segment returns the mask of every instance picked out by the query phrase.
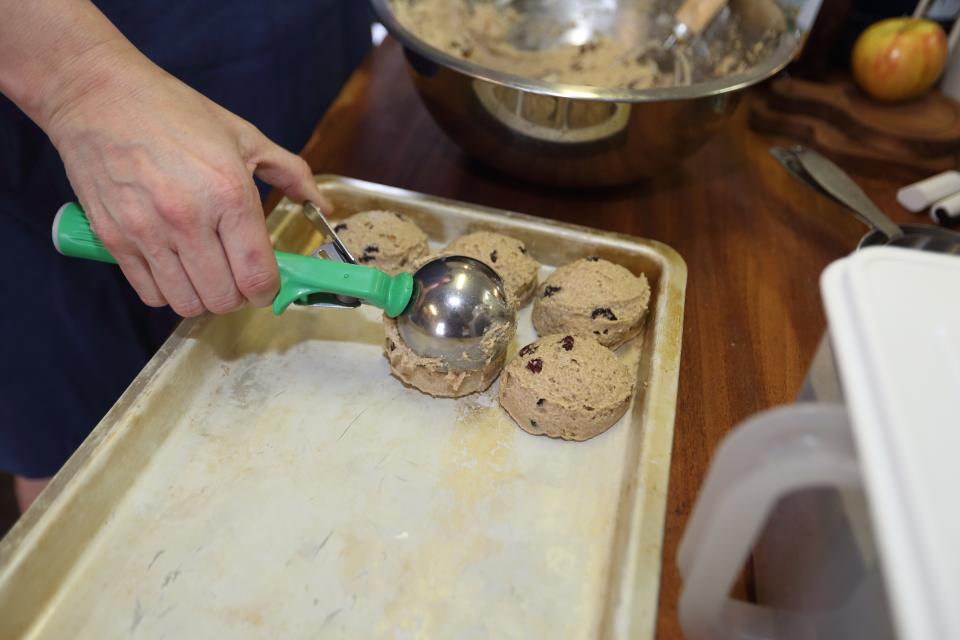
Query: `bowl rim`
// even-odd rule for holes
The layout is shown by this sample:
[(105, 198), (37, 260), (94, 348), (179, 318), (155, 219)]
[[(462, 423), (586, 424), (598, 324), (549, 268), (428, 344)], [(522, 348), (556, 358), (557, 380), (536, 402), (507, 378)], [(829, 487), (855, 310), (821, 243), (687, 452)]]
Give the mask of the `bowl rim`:
[(797, 21), (787, 17), (788, 27), (773, 54), (759, 64), (744, 72), (702, 82), (692, 85), (638, 89), (606, 88), (552, 82), (527, 78), (487, 68), (449, 54), (426, 43), (401, 25), (389, 7), (391, 0), (370, 0), (375, 11), (386, 30), (405, 47), (437, 63), (472, 77), (523, 91), (563, 98), (639, 103), (691, 99), (714, 96), (739, 90), (762, 81), (774, 75), (786, 66), (801, 47), (807, 32)]

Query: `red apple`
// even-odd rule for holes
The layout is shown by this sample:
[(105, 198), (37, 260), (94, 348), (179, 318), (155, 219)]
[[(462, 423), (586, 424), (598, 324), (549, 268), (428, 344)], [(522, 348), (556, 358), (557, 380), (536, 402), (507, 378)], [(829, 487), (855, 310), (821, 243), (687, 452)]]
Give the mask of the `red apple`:
[(917, 98), (925, 94), (936, 82), (943, 70), (948, 52), (946, 35), (938, 24), (929, 20), (905, 17), (885, 19), (870, 26), (860, 35), (854, 46), (851, 63), (855, 80), (864, 91), (876, 99), (885, 102), (893, 102)]

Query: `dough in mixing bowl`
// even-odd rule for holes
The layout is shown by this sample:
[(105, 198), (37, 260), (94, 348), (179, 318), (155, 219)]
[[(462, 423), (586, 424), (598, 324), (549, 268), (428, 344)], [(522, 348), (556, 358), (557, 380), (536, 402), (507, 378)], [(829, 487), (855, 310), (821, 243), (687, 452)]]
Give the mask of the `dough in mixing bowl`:
[[(536, 49), (515, 46), (517, 31), (536, 40), (543, 35), (548, 43), (572, 27), (569, 23), (532, 20), (520, 14), (513, 7), (490, 1), (442, 0), (392, 0), (390, 6), (400, 24), (432, 47), (480, 66), (520, 77), (581, 86), (638, 90), (690, 83), (692, 66), (698, 59), (679, 45), (672, 50), (683, 73), (661, 72), (655, 55), (666, 35), (653, 27), (653, 4), (638, 2), (621, 9), (618, 22), (609, 33), (593, 34), (589, 40), (579, 45), (565, 44)], [(701, 70), (706, 77), (720, 77), (745, 71), (767, 56), (786, 27), (776, 5), (772, 5), (775, 19), (767, 19), (768, 26), (761, 35), (746, 37), (739, 17), (725, 21), (710, 43), (712, 66)]]

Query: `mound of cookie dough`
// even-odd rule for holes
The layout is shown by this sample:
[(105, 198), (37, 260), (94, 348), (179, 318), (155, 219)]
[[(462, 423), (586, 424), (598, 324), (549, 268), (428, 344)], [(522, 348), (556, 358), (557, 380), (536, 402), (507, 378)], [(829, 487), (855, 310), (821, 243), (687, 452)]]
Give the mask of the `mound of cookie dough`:
[[(705, 77), (720, 77), (746, 71), (771, 54), (787, 27), (783, 11), (771, 0), (751, 0), (745, 9), (735, 8), (734, 17), (713, 26), (709, 40), (710, 56), (695, 56), (688, 45), (674, 45), (672, 53), (684, 74), (661, 70), (655, 59), (663, 47), (650, 2), (618, 3), (616, 29), (600, 29), (586, 42), (574, 45), (561, 42), (560, 36), (577, 27), (563, 11), (559, 20), (539, 15), (533, 21), (508, 3), (455, 0), (391, 0), (390, 6), (400, 24), (433, 47), (482, 67), (518, 76), (593, 87), (640, 89), (688, 84), (692, 81), (691, 64)], [(516, 45), (518, 41), (556, 43), (545, 48)]]
[(474, 370), (450, 370), (442, 359), (422, 357), (414, 352), (404, 341), (398, 329), (396, 320), (384, 316), (385, 341), (384, 350), (392, 374), (404, 383), (434, 397), (460, 397), (486, 390), (498, 376), (503, 369), (506, 357), (506, 347), (512, 338), (515, 328), (512, 324), (492, 327), (485, 335), (481, 347), (490, 356), (482, 368)]
[(628, 408), (633, 390), (633, 381), (629, 370), (614, 353), (591, 338), (576, 335), (554, 334), (545, 336), (521, 349), (517, 357), (508, 364), (502, 377), (499, 396), (500, 404), (522, 429), (532, 434), (582, 441), (604, 432), (620, 419)]
[(446, 255), (462, 255), (482, 261), (493, 269), (503, 280), (508, 299), (519, 309), (527, 304), (535, 291), (538, 281), (539, 263), (528, 255), (524, 243), (508, 236), (486, 231), (480, 231), (461, 236), (446, 247), (442, 253)]
[(410, 270), (414, 262), (428, 253), (427, 236), (419, 227), (400, 213), (382, 210), (372, 210), (358, 213), (336, 224), (334, 230), (348, 250), (358, 263), (377, 268), (391, 275)]
[(591, 336), (604, 345), (612, 348), (620, 345), (640, 332), (650, 299), (650, 287), (645, 275), (635, 276), (624, 267), (596, 257), (591, 257), (578, 260), (558, 268), (543, 283), (534, 304), (532, 319), (538, 335), (565, 333)]

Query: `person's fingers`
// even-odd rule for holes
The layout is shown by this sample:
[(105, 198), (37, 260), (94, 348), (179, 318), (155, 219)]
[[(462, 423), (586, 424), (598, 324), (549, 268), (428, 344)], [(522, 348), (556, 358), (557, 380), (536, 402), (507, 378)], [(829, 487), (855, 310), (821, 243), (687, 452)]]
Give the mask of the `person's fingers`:
[(270, 142), (268, 147), (263, 149), (253, 175), (278, 188), (289, 198), (297, 202), (310, 201), (323, 210), (328, 212), (332, 210), (331, 204), (321, 194), (316, 184), (312, 171), (304, 159)]
[[(253, 305), (261, 307), (270, 305), (279, 288), (279, 272), (275, 255), (269, 240), (262, 210), (258, 205), (256, 214), (248, 207), (226, 209), (221, 216), (217, 231), (232, 272), (235, 284), (241, 294)], [(258, 194), (255, 186), (251, 181), (249, 187), (249, 196), (252, 201), (258, 202)]]
[(89, 221), (94, 232), (115, 259), (122, 272), (143, 302), (150, 307), (166, 307), (167, 302), (156, 283), (147, 264), (135, 243), (123, 232), (121, 228), (101, 206), (86, 207)]
[(322, 196), (318, 189), (311, 169), (303, 158), (288, 151), (272, 142), (258, 131), (254, 130), (245, 137), (248, 164), (252, 166), (254, 175), (269, 184), (280, 189), (287, 197), (298, 202), (309, 200), (326, 213), (332, 212), (332, 207), (328, 200)]
[[(243, 306), (244, 273), (236, 273), (229, 261), (219, 234), (219, 220), (224, 216), (235, 215), (241, 218), (258, 219), (263, 227), (263, 215), (255, 185), (239, 163), (235, 166), (207, 175), (203, 197), (168, 191), (154, 199), (155, 216), (129, 216), (126, 225), (148, 259), (154, 277), (171, 306), (182, 315), (196, 315), (195, 304), (217, 313), (225, 313)], [(179, 303), (178, 307), (167, 287), (174, 291)], [(153, 225), (158, 225), (153, 234), (145, 235)], [(270, 269), (269, 261), (260, 269)], [(170, 260), (168, 253), (172, 253), (177, 260)], [(168, 252), (162, 250), (166, 246), (172, 249)], [(271, 268), (276, 271), (274, 260)]]
[(141, 255), (116, 255), (115, 257), (122, 272), (143, 302), (149, 307), (160, 307), (167, 306), (168, 302), (161, 292), (153, 277), (148, 266)]
[(193, 286), (176, 252), (171, 249), (163, 248), (154, 248), (144, 254), (149, 265), (154, 279), (164, 297), (175, 312), (184, 317), (194, 317), (203, 313), (204, 307), (199, 296)]
[(206, 309), (218, 314), (227, 313), (238, 309), (246, 302), (235, 284), (235, 279), (220, 240), (212, 229), (202, 227), (185, 237), (177, 252), (181, 262), (190, 281)]

